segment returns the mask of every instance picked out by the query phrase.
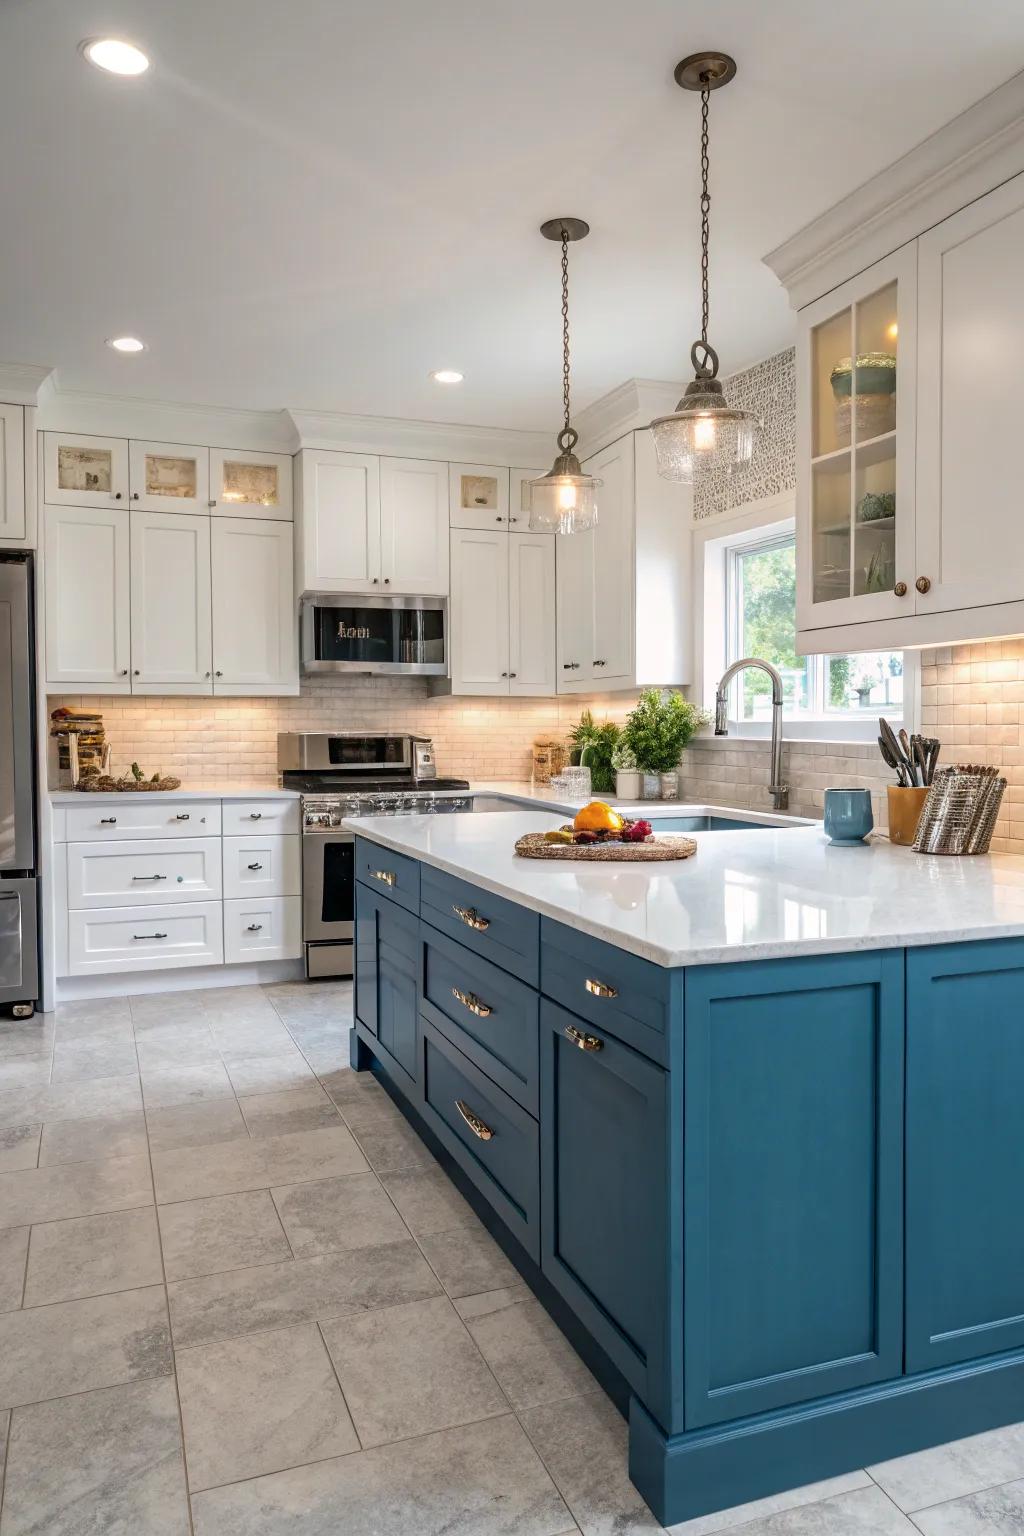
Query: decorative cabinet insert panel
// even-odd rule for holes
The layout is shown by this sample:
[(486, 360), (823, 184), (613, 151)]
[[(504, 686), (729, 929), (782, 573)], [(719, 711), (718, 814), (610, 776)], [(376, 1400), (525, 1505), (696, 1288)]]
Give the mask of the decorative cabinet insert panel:
[(49, 506), (108, 507), (116, 503), (127, 504), (129, 497), (129, 464), (128, 443), (126, 439), (48, 432), (43, 433), (44, 455), (43, 479), (44, 499)]
[(132, 440), (129, 445), (129, 458), (132, 507), (146, 512), (205, 513), (209, 512), (209, 450), (205, 447), (168, 443), (151, 443)]
[(293, 514), (292, 487), (292, 460), (290, 455), (215, 448), (209, 449), (209, 496), (211, 509), (221, 516), (253, 519), (258, 518), (291, 521)]
[(449, 487), (449, 515), (451, 527), (484, 531), (508, 530), (510, 513), (509, 484), (509, 469), (502, 467), (474, 464), (453, 464), (448, 465)]

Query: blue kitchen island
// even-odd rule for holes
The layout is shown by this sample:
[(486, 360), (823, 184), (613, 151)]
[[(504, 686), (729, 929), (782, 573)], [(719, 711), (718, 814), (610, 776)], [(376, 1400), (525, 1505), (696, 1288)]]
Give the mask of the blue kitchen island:
[(1024, 1417), (1024, 859), (930, 859), (886, 845), (831, 849), (817, 826), (699, 834), (697, 857), (682, 864), (582, 866), (517, 860), (511, 845), (538, 820), (523, 814), (358, 820), (354, 1067), (376, 1069), (475, 1201), (513, 1259), (629, 1411), (631, 1476), (660, 1520), (669, 1524)]

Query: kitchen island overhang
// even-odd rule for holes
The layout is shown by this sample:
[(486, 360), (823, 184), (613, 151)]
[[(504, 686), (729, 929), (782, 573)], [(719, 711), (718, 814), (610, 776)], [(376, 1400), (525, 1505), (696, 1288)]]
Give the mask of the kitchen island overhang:
[[(904, 849), (827, 850), (819, 829), (702, 834), (698, 855), (668, 877), (643, 870), (516, 869), (508, 854), (519, 816), (358, 821), (355, 1064), (375, 1066), (504, 1230), (528, 1278), (542, 1279), (630, 1389), (630, 1475), (666, 1524), (1024, 1417), (1024, 1225), (1005, 1220), (1024, 1173), (1024, 1131), (1011, 1108), (1024, 1087), (1024, 859), (920, 860)], [(681, 915), (692, 962), (679, 964)], [(780, 856), (777, 899), (769, 901), (774, 857)]]

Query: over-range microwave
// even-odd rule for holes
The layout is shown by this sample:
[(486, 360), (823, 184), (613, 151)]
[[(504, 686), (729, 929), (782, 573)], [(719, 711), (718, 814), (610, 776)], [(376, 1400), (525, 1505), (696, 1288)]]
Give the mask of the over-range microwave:
[(448, 670), (447, 635), (447, 599), (423, 596), (380, 596), (313, 593), (304, 595), (301, 614), (301, 655), (303, 673), (342, 672), (383, 673), (414, 675), (446, 675)]

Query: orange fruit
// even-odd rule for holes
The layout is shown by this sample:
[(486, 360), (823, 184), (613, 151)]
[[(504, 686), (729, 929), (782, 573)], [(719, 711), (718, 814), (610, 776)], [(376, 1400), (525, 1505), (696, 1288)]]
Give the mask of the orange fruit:
[(574, 822), (574, 830), (579, 831), (603, 831), (616, 832), (621, 830), (624, 824), (624, 818), (605, 802), (594, 800), (577, 813)]

